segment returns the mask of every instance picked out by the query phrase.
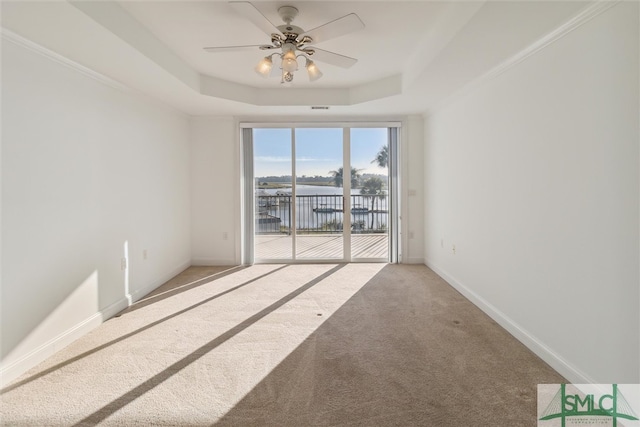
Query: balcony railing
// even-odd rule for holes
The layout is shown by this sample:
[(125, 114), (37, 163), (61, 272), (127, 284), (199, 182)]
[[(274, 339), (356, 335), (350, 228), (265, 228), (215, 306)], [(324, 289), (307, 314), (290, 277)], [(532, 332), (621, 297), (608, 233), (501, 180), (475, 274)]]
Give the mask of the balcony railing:
[[(344, 197), (340, 195), (300, 195), (295, 197), (296, 217), (296, 229), (298, 234), (341, 234), (344, 230), (344, 218), (345, 212)], [(292, 202), (293, 196), (286, 195), (256, 195), (255, 205), (256, 209), (255, 228), (256, 234), (291, 234), (293, 210)], [(351, 195), (351, 232), (357, 234), (386, 233), (388, 225), (388, 197), (384, 195)]]

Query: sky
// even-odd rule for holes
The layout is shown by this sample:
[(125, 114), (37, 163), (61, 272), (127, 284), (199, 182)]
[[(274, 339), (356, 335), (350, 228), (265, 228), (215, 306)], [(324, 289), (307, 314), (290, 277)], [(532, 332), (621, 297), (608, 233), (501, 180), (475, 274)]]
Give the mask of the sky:
[[(295, 132), (296, 148), (296, 176), (311, 175), (330, 176), (330, 171), (336, 170), (342, 166), (342, 128), (296, 128)], [(255, 177), (291, 175), (291, 128), (275, 128), (273, 129), (254, 129), (254, 173)], [(379, 168), (375, 163), (371, 163), (379, 151), (387, 142), (387, 128), (351, 128), (351, 165), (361, 170), (360, 173), (387, 174), (386, 169)]]

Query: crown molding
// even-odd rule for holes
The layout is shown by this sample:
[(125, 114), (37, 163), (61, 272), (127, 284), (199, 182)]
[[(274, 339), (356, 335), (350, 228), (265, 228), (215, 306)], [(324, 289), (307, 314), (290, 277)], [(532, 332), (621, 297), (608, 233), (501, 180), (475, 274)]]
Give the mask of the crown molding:
[(487, 73), (481, 76), (479, 80), (491, 79), (501, 74), (560, 39), (564, 37), (587, 22), (606, 11), (622, 0), (596, 0), (581, 11), (575, 16), (548, 34), (521, 51), (517, 54), (511, 57)]
[[(623, 0), (595, 0), (583, 9), (576, 15), (557, 28), (485, 73), (476, 78), (448, 97), (440, 103), (433, 110), (434, 113), (443, 108), (489, 81), (504, 73), (567, 35), (584, 24), (608, 10)], [(431, 115), (427, 111), (426, 116)]]
[(0, 27), (0, 33), (3, 40), (30, 51), (80, 74), (106, 86), (126, 94), (139, 97), (143, 100), (163, 109), (182, 116), (186, 118), (188, 114), (144, 93), (134, 89), (118, 81), (55, 52), (20, 35), (3, 27)]
[(126, 92), (132, 92), (129, 87), (113, 79), (82, 65), (28, 39), (12, 31), (5, 28), (1, 28), (2, 39), (40, 55), (50, 60), (69, 68), (103, 84), (118, 90)]

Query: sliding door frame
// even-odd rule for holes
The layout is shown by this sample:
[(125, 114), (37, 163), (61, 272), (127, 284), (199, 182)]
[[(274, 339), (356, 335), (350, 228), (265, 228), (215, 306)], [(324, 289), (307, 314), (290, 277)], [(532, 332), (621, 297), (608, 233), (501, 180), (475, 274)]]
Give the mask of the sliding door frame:
[[(253, 128), (278, 128), (291, 130), (292, 180), (296, 180), (295, 149), (295, 130), (302, 128), (341, 128), (343, 132), (343, 170), (350, 171), (351, 149), (350, 133), (353, 128), (388, 128), (387, 142), (389, 149), (388, 183), (390, 200), (389, 204), (388, 257), (384, 262), (397, 263), (401, 262), (401, 227), (399, 155), (401, 121), (392, 121), (368, 122), (265, 122), (240, 122), (241, 180), (242, 201), (241, 206), (241, 246), (242, 264), (249, 265), (255, 263), (254, 242), (255, 224), (254, 203), (255, 185)], [(366, 258), (354, 260), (351, 255), (351, 232), (343, 233), (343, 259), (296, 259), (296, 223), (296, 204), (292, 202), (292, 259), (267, 259), (259, 261), (266, 263), (325, 263), (348, 262), (378, 262), (383, 260)], [(343, 179), (343, 193), (350, 196), (344, 198), (344, 211), (351, 212), (351, 179)], [(344, 215), (344, 229), (350, 230), (351, 215)], [(292, 197), (295, 201), (296, 185), (292, 185)]]

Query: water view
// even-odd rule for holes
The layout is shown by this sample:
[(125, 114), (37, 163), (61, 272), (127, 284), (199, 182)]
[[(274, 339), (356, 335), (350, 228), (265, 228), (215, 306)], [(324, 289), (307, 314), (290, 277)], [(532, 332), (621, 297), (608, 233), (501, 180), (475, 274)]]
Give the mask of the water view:
[[(326, 186), (296, 185), (296, 224), (298, 232), (315, 233), (339, 233), (343, 231), (344, 213), (344, 201), (342, 188)], [(256, 231), (260, 233), (290, 233), (292, 212), (291, 201), (291, 190), (286, 188), (279, 189), (261, 189), (257, 191), (256, 198), (257, 217), (256, 222)], [(353, 189), (351, 193), (351, 232), (386, 232), (388, 221), (388, 198), (384, 195), (366, 195), (360, 194), (360, 189)]]

